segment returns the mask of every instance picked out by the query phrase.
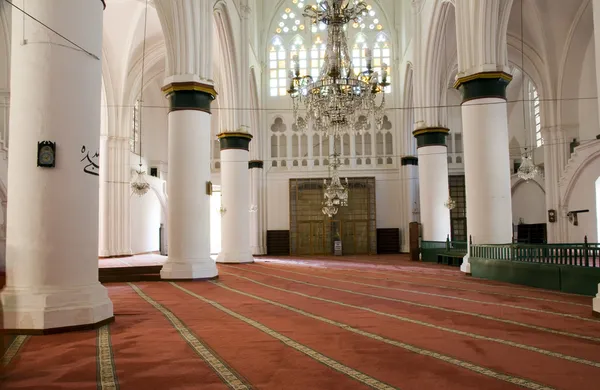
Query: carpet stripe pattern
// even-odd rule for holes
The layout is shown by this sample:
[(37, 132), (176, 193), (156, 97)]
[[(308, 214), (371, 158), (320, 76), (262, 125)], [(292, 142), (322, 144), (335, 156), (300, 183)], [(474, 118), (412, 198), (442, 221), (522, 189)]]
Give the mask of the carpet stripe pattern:
[(17, 335), (11, 343), (5, 352), (2, 358), (2, 366), (7, 367), (19, 353), (23, 347), (30, 337), (22, 335)]
[(104, 325), (97, 330), (97, 375), (98, 381), (97, 386), (97, 390), (119, 390), (119, 384), (116, 372), (110, 334), (110, 329), (109, 325)]
[(529, 389), (549, 389), (551, 388), (520, 378), (512, 377), (468, 362), (462, 361), (453, 357), (444, 355), (393, 340), (368, 332), (353, 327), (347, 324), (335, 321), (277, 302), (270, 300), (232, 288), (222, 283), (213, 283), (230, 291), (286, 309), (305, 316), (333, 325), (345, 330), (376, 340), (405, 349), (409, 351), (434, 358), (485, 375), (522, 386)]
[(238, 390), (247, 390), (251, 388), (242, 377), (238, 374), (201, 340), (191, 332), (189, 328), (177, 317), (171, 312), (142, 291), (136, 284), (129, 283), (130, 287), (147, 302), (163, 314), (171, 323), (182, 337), (190, 346), (217, 374), (231, 389)]
[[(430, 284), (418, 283), (411, 281), (388, 277), (390, 276), (380, 277), (367, 276), (363, 275), (350, 274), (342, 272), (336, 272), (337, 276), (342, 277), (355, 277), (355, 278), (381, 281), (385, 281), (411, 285), (422, 287), (432, 287), (450, 290), (459, 291), (475, 292), (492, 295), (496, 295), (531, 300), (535, 300), (555, 303), (579, 306), (589, 308), (588, 304), (572, 302), (561, 300), (553, 299), (522, 295), (510, 294), (503, 292), (485, 290), (469, 289), (451, 286), (436, 284)], [(332, 274), (329, 271), (328, 274)]]
[(426, 308), (434, 309), (451, 313), (466, 315), (505, 323), (515, 325), (551, 333), (558, 334), (570, 337), (584, 339), (592, 341), (600, 342), (600, 337), (597, 337), (549, 328), (503, 318), (460, 310), (456, 310), (434, 305), (425, 304), (402, 299), (394, 298), (367, 293), (320, 284), (316, 284), (300, 280), (284, 277), (270, 273), (266, 273), (253, 270), (246, 270), (255, 274), (266, 275), (280, 279), (316, 287), (334, 290), (378, 299), (391, 301)]
[(175, 283), (171, 282), (170, 284), (192, 296), (205, 302), (237, 319), (238, 319), (254, 327), (285, 344), (331, 368), (363, 383), (374, 389), (383, 390), (393, 390), (394, 388), (367, 375), (342, 364), (286, 336), (258, 322), (233, 311), (217, 303), (199, 295)]
[(165, 389), (189, 390), (262, 389), (335, 389), (452, 389), (556, 389), (575, 390), (596, 388), (600, 380), (600, 322), (592, 318), (591, 298), (468, 278), (455, 269), (434, 264), (410, 263), (403, 258), (382, 256), (369, 258), (261, 259), (250, 265), (219, 265), (219, 280), (209, 281), (111, 283), (106, 285), (115, 309), (115, 322), (95, 330), (43, 336), (16, 336), (2, 357), (3, 389), (85, 389), (112, 390)]
[(446, 295), (448, 294), (437, 294), (421, 291), (387, 287), (371, 284), (363, 283), (356, 281), (349, 281), (310, 274), (303, 273), (285, 270), (283, 272), (301, 275), (338, 282), (342, 282), (373, 288), (380, 289), (393, 290), (416, 294), (426, 295), (441, 298), (461, 300), (461, 301), (477, 303), (483, 303), (487, 305), (494, 305), (542, 313), (566, 317), (574, 318), (579, 320), (600, 323), (600, 320), (592, 318), (587, 318), (567, 313), (563, 313), (515, 305), (492, 302), (487, 302), (471, 299)]
[[(562, 359), (567, 360), (600, 368), (600, 362), (592, 361), (545, 350), (531, 346), (497, 338), (493, 338), (436, 325), (380, 311), (353, 305), (333, 300), (312, 296), (298, 292), (288, 290), (273, 286), (239, 275), (233, 274), (229, 274), (252, 282), (257, 284), (284, 292), (290, 293), (306, 297), (312, 299), (335, 304), (341, 306), (367, 311), (375, 314), (392, 318), (400, 321), (413, 323), (419, 325), (465, 336), (476, 339), (490, 341), (515, 347)], [(346, 327), (347, 325), (341, 326)]]

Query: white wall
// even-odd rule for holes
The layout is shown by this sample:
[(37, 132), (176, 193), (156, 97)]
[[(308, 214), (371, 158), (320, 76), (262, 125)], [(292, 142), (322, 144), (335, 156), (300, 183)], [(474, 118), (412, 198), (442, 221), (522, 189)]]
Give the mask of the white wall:
[(594, 139), (600, 132), (598, 113), (598, 102), (596, 96), (597, 95), (596, 80), (595, 56), (594, 39), (590, 39), (583, 62), (579, 84), (579, 139), (583, 141)]
[(131, 213), (131, 239), (132, 252), (135, 254), (155, 251), (159, 251), (159, 230), (161, 222), (161, 206), (157, 197), (152, 190), (145, 195), (141, 197), (132, 194), (130, 207)]
[(534, 181), (521, 181), (513, 187), (512, 200), (512, 206), (513, 224), (518, 224), (520, 219), (526, 224), (546, 223), (546, 218), (545, 193), (540, 185)]
[[(400, 214), (400, 207), (403, 207), (398, 200), (401, 188), (396, 169), (387, 173), (375, 173), (371, 171), (341, 171), (341, 177), (375, 177), (376, 181), (376, 187), (375, 191), (376, 199), (376, 228), (397, 228), (404, 229), (408, 226), (402, 226)], [(289, 178), (326, 177), (326, 172), (316, 172), (312, 172), (310, 176), (299, 173), (293, 174), (272, 174), (267, 176), (267, 230), (290, 230), (290, 225), (289, 216), (290, 212), (289, 207)]]
[[(166, 102), (157, 82), (152, 82), (147, 85), (144, 91), (142, 114), (142, 168), (149, 176), (151, 167), (156, 166), (157, 161), (167, 162), (167, 112), (165, 108)], [(130, 199), (131, 249), (134, 254), (157, 251), (159, 250), (159, 232), (160, 224), (165, 222), (162, 208), (156, 194), (151, 190), (141, 198), (133, 194)], [(139, 156), (130, 152), (130, 165), (133, 171), (139, 169)], [(147, 177), (148, 182), (158, 183), (158, 179)]]
[(588, 241), (599, 241), (598, 236), (596, 182), (600, 176), (600, 155), (590, 162), (582, 169), (572, 187), (567, 206), (568, 211), (589, 209), (589, 213), (583, 213), (578, 215), (578, 227), (568, 222), (568, 242), (583, 242), (584, 236), (588, 235)]

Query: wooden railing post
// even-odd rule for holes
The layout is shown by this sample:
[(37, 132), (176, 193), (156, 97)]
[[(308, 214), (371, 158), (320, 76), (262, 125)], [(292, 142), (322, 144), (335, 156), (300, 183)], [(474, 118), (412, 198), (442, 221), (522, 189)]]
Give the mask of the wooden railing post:
[(474, 256), (473, 252), (472, 251), (472, 237), (470, 234), (469, 238), (468, 247), (468, 253), (471, 255), (469, 256)]
[(588, 267), (589, 267), (589, 254), (588, 239), (587, 234), (584, 238), (584, 250), (585, 266)]

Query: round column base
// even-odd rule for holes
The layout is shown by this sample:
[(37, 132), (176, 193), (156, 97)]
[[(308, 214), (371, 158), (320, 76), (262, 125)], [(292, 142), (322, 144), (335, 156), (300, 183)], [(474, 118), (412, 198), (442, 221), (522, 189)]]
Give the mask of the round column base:
[(251, 254), (257, 256), (266, 255), (266, 251), (264, 247), (256, 246), (252, 247), (251, 248)]
[(193, 262), (188, 262), (180, 260), (172, 260), (168, 258), (161, 270), (160, 274), (162, 279), (172, 280), (179, 279), (187, 280), (196, 279), (211, 279), (218, 276), (218, 271), (215, 262), (210, 258), (200, 261), (196, 260)]
[(216, 261), (217, 263), (236, 264), (246, 264), (255, 262), (250, 252), (226, 252), (222, 251), (217, 257)]
[(462, 272), (468, 275), (471, 275), (471, 266), (469, 262), (469, 255), (467, 254), (463, 259), (463, 261), (460, 267), (461, 272)]
[(59, 331), (66, 331), (70, 328), (77, 328), (100, 323), (113, 318), (113, 305), (109, 298), (106, 288), (98, 282), (93, 285), (81, 286), (74, 288), (63, 288), (37, 287), (21, 288), (6, 286), (1, 295), (4, 320), (4, 328), (10, 330), (21, 330), (25, 333), (29, 332), (54, 330)]

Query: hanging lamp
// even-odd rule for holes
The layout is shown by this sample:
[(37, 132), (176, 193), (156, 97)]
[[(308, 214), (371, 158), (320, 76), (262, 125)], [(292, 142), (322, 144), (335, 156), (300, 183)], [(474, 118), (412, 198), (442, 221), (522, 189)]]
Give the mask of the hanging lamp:
[(521, 157), (521, 163), (517, 171), (517, 176), (521, 179), (527, 181), (534, 179), (538, 174), (538, 170), (533, 161), (533, 152), (528, 152), (528, 131), (526, 121), (525, 79), (524, 60), (524, 40), (523, 17), (523, 1), (521, 1), (521, 38), (522, 76), (522, 97), (523, 119), (525, 139), (525, 144), (524, 151)]
[(142, 145), (143, 141), (142, 134), (143, 124), (142, 120), (143, 116), (143, 102), (144, 80), (145, 64), (146, 42), (147, 27), (148, 5), (148, 0), (146, 0), (145, 8), (144, 29), (142, 59), (142, 68), (141, 79), (140, 96), (139, 103), (140, 101), (139, 118), (139, 136), (140, 142), (139, 167), (136, 173), (134, 180), (131, 182), (132, 192), (138, 196), (143, 196), (149, 191), (150, 187), (149, 183), (145, 180), (146, 172), (142, 170)]

